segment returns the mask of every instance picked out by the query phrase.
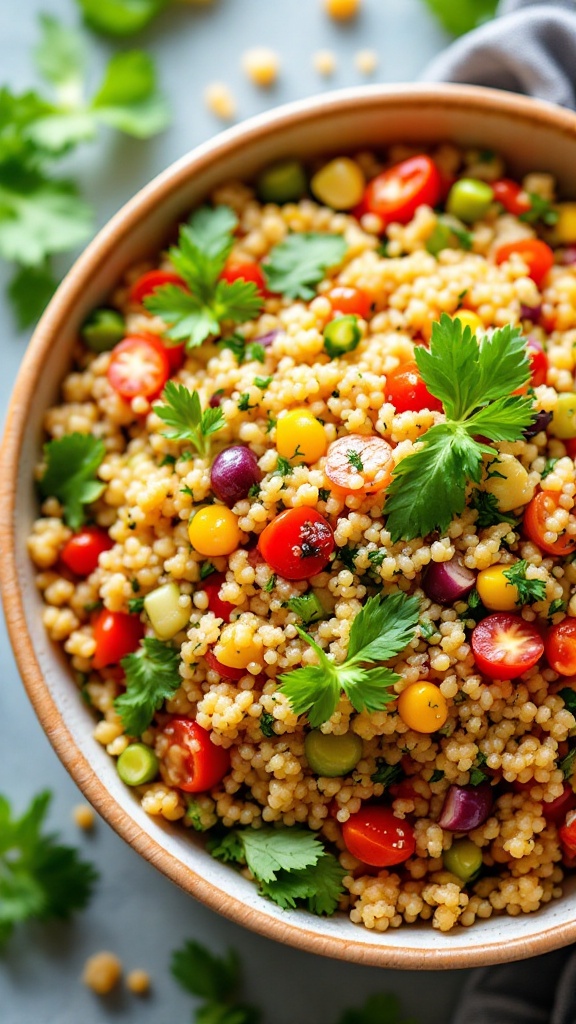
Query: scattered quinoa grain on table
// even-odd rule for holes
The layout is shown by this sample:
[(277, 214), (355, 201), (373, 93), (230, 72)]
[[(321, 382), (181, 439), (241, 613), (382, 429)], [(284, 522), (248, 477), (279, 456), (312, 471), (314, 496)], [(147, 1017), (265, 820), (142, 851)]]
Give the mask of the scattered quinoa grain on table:
[[(353, 922), (379, 932), (424, 920), (443, 932), (500, 914), (531, 913), (562, 894), (563, 878), (576, 866), (576, 385), (576, 222), (574, 202), (557, 196), (553, 176), (536, 171), (516, 180), (499, 155), (443, 143), (426, 151), (399, 143), (385, 151), (334, 154), (305, 165), (292, 155), (262, 169), (254, 182), (224, 182), (180, 228), (177, 243), (132, 267), (82, 326), (59, 402), (45, 414), (46, 444), (36, 472), (42, 508), (28, 541), (49, 636), (65, 650), (82, 696), (95, 712), (94, 740), (105, 747), (147, 813), (204, 836), (208, 850), (253, 878), (263, 897), (320, 914), (347, 913)], [(84, 981), (100, 992), (120, 978), (118, 958), (103, 952), (88, 962)], [(275, 882), (261, 866), (272, 838), (282, 866)], [(295, 877), (289, 865), (296, 854), (303, 866)]]
[(229, 121), (235, 118), (237, 110), (236, 100), (231, 90), (225, 83), (219, 82), (214, 82), (207, 85), (204, 91), (204, 101), (208, 110), (221, 120)]
[(118, 985), (122, 972), (122, 963), (116, 955), (108, 951), (101, 951), (88, 958), (85, 964), (82, 976), (83, 983), (98, 995), (107, 995)]
[(378, 66), (379, 59), (376, 51), (369, 49), (364, 49), (357, 52), (354, 57), (354, 63), (358, 71), (366, 75), (371, 75), (374, 73)]
[(127, 988), (133, 993), (137, 995), (147, 995), (150, 990), (150, 976), (144, 969), (134, 969), (127, 974), (126, 979)]
[(242, 68), (249, 79), (256, 85), (267, 89), (276, 82), (280, 68), (280, 60), (278, 54), (272, 49), (265, 47), (256, 47), (248, 50), (242, 55)]
[(86, 804), (79, 804), (73, 810), (73, 819), (76, 825), (83, 830), (89, 831), (94, 828), (95, 820), (95, 814), (92, 808)]
[(314, 53), (312, 59), (313, 66), (317, 73), (325, 77), (329, 77), (333, 75), (337, 66), (336, 56), (333, 51), (327, 50), (319, 50)]

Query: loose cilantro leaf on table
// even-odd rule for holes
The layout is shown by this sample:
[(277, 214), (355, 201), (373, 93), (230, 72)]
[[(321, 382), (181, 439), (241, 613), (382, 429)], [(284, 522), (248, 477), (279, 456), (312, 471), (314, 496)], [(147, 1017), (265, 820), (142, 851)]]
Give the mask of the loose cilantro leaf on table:
[(413, 1018), (408, 1019), (403, 1016), (400, 1003), (394, 994), (372, 994), (362, 1008), (346, 1010), (337, 1024), (417, 1024)]
[(509, 582), (517, 588), (518, 594), (517, 605), (521, 606), (545, 600), (546, 596), (546, 585), (545, 581), (538, 579), (528, 579), (526, 575), (528, 564), (527, 560), (521, 560), (503, 570), (503, 574)]
[(327, 269), (340, 264), (347, 250), (345, 239), (340, 235), (304, 232), (290, 235), (271, 250), (263, 267), (267, 277), (268, 286), (271, 291), (281, 293), (292, 299), (300, 298), (306, 300), (312, 299), (315, 294), (315, 286), (322, 280)]
[(8, 296), (12, 304), (16, 319), (19, 328), (23, 329), (32, 325), (38, 320), (55, 291), (58, 283), (49, 267), (41, 265), (21, 268), (14, 275), (8, 287)]
[(183, 385), (168, 381), (161, 397), (164, 403), (153, 405), (155, 414), (171, 428), (163, 433), (169, 440), (190, 442), (201, 456), (205, 458), (209, 450), (209, 438), (226, 424), (221, 407), (210, 407), (202, 412), (198, 392), (192, 392)]
[(90, 233), (92, 225), (92, 212), (89, 206), (80, 198), (74, 185), (64, 180), (51, 180), (39, 170), (25, 168), (16, 164), (0, 163), (0, 258), (29, 266), (38, 266), (53, 254), (69, 250), (84, 242)]
[(77, 530), (86, 520), (84, 505), (90, 504), (99, 498), (105, 488), (106, 484), (95, 477), (105, 453), (105, 446), (103, 441), (88, 434), (72, 433), (47, 443), (44, 447), (44, 456), (46, 463), (46, 468), (39, 484), (40, 493), (43, 498), (56, 497), (63, 506), (65, 523), (73, 530)]
[(356, 711), (379, 711), (396, 696), (389, 690), (401, 677), (383, 665), (374, 665), (375, 662), (383, 662), (399, 654), (413, 638), (418, 624), (419, 602), (416, 597), (407, 598), (404, 594), (398, 593), (384, 598), (380, 594), (370, 598), (352, 622), (347, 657), (342, 664), (336, 665), (309, 634), (296, 626), (299, 636), (313, 648), (319, 660), (319, 665), (299, 668), (279, 676), (280, 691), (288, 697), (295, 714), (307, 713), (310, 725), (315, 728), (329, 719), (335, 710), (343, 689)]
[(529, 362), (524, 341), (518, 328), (508, 326), (495, 331), (478, 342), (468, 326), (463, 331), (461, 322), (442, 314), (440, 322), (433, 325), (430, 349), (419, 346), (414, 351), (420, 373), (429, 391), (443, 403), (447, 421), (433, 426), (423, 435), (415, 452), (401, 460), (396, 466), (386, 499), (387, 526), (393, 541), (424, 536), (436, 529), (445, 530), (454, 515), (460, 515), (464, 508), (467, 481), (480, 483), (483, 454), (494, 455), (495, 449), (474, 439), (481, 434), (493, 441), (513, 441), (519, 439), (534, 417), (533, 404), (530, 396), (512, 394), (530, 379)]
[(164, 701), (171, 698), (179, 687), (181, 680), (179, 673), (180, 656), (178, 650), (169, 643), (153, 638), (145, 638), (137, 651), (128, 655), (120, 663), (126, 674), (126, 691), (113, 702), (128, 735), (139, 737), (151, 723), (155, 712), (159, 709)]
[(88, 26), (92, 29), (102, 33), (120, 37), (131, 35), (143, 29), (167, 6), (169, 0), (76, 0)]
[(229, 949), (225, 957), (217, 957), (195, 940), (189, 940), (181, 949), (174, 951), (171, 964), (171, 973), (185, 991), (206, 1000), (195, 1015), (196, 1024), (259, 1024), (260, 1012), (254, 1007), (243, 1005), (237, 1001), (238, 990), (241, 984), (240, 965), (237, 954)]
[(455, 35), (461, 35), (475, 28), (479, 25), (493, 18), (497, 9), (498, 0), (451, 0), (425, 0), (426, 4), (447, 31)]
[(8, 940), (15, 925), (30, 918), (45, 920), (52, 918), (68, 918), (73, 912), (84, 908), (88, 902), (98, 876), (92, 865), (80, 859), (77, 849), (57, 842), (59, 837), (41, 832), (51, 797), (49, 792), (43, 792), (32, 800), (31, 804), (20, 818), (14, 818), (7, 797), (0, 795), (0, 947)]

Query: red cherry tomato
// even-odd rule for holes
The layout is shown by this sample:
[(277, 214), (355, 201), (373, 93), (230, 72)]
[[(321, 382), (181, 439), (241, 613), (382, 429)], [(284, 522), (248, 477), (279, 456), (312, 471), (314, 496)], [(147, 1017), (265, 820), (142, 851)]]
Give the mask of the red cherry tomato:
[(104, 551), (109, 550), (114, 544), (106, 531), (98, 527), (85, 527), (69, 539), (64, 545), (60, 553), (60, 557), (65, 566), (77, 576), (85, 577), (91, 574), (98, 566), (99, 555)]
[(547, 821), (551, 821), (558, 826), (565, 820), (567, 813), (576, 808), (576, 795), (569, 784), (565, 782), (562, 794), (553, 801), (542, 803), (542, 815)]
[(211, 739), (209, 732), (190, 719), (175, 717), (161, 730), (160, 736), (168, 740), (171, 757), (163, 759), (163, 772), (169, 783), (186, 792), (195, 793), (209, 790), (220, 782), (230, 768), (230, 755), (228, 750), (214, 744)]
[(480, 671), (491, 678), (500, 679), (512, 679), (518, 677), (536, 664), (544, 653), (544, 644), (540, 635), (535, 627), (517, 615), (505, 613), (497, 613), (484, 618), (474, 629), (471, 636), (472, 650), (476, 664)]
[(441, 412), (443, 408), (442, 403), (429, 392), (421, 376), (415, 361), (411, 361), (400, 366), (387, 376), (385, 394), (386, 400), (395, 406), (397, 413), (401, 413), (409, 411), (418, 412), (424, 409)]
[(108, 380), (115, 391), (123, 398), (128, 401), (136, 397), (155, 398), (160, 394), (170, 375), (170, 366), (168, 357), (164, 348), (159, 342), (152, 343), (148, 336), (133, 335), (126, 338), (113, 348), (108, 369)]
[(492, 183), (494, 199), (504, 207), (505, 211), (515, 216), (519, 216), (531, 209), (531, 202), (529, 197), (518, 183), (510, 179), (505, 178)]
[(363, 319), (367, 319), (371, 308), (371, 301), (369, 296), (362, 290), (358, 288), (346, 286), (335, 286), (326, 295), (331, 304), (334, 316), (355, 315)]
[(546, 634), (545, 645), (546, 656), (552, 669), (560, 675), (565, 676), (571, 676), (576, 674), (576, 620), (572, 618), (566, 618), (559, 623), (550, 627)]
[(216, 616), (223, 619), (224, 623), (229, 623), (231, 614), (235, 609), (234, 605), (221, 599), (219, 595), (220, 588), (225, 580), (225, 574), (221, 573), (217, 573), (212, 575), (202, 583), (200, 589), (204, 590), (208, 598), (208, 606), (210, 611)]
[(576, 438), (572, 438), (563, 441), (566, 448), (567, 454), (571, 459), (576, 459)]
[(146, 297), (152, 294), (160, 287), (170, 284), (178, 286), (184, 290), (188, 291), (185, 281), (176, 273), (156, 269), (146, 272), (137, 279), (130, 288), (128, 297), (130, 302), (136, 304), (141, 304)]
[(410, 823), (395, 816), (390, 808), (374, 804), (363, 807), (357, 812), (351, 815), (342, 826), (343, 840), (349, 852), (358, 859), (369, 865), (377, 867), (389, 867), (403, 862), (413, 855), (415, 848), (415, 840), (414, 831)]
[(568, 812), (564, 825), (559, 830), (559, 837), (563, 848), (569, 857), (576, 857), (576, 809)]
[(177, 372), (183, 364), (185, 356), (185, 343), (175, 345), (166, 343), (161, 337), (152, 334), (140, 335), (162, 354), (165, 355), (168, 360), (171, 376)]
[(98, 669), (120, 662), (124, 657), (138, 649), (140, 642), (144, 635), (144, 627), (140, 620), (137, 616), (121, 612), (110, 611), (104, 608), (99, 614), (94, 624), (93, 633), (96, 644), (93, 660), (93, 668)]
[(554, 254), (552, 249), (542, 240), (534, 238), (526, 238), (501, 245), (495, 250), (494, 257), (497, 264), (501, 264), (509, 259), (512, 254), (516, 253), (520, 255), (528, 267), (528, 275), (540, 286), (554, 262)]
[(212, 650), (208, 650), (205, 655), (205, 659), (210, 669), (218, 673), (221, 677), (236, 681), (240, 680), (246, 673), (246, 669), (239, 669), (227, 666), (218, 661)]
[(557, 556), (567, 555), (576, 550), (576, 537), (566, 534), (562, 534), (553, 542), (545, 541), (546, 527), (546, 521), (554, 512), (558, 506), (558, 499), (554, 492), (544, 490), (537, 493), (531, 500), (525, 510), (523, 518), (523, 530), (530, 541), (539, 547), (546, 553)]
[(256, 261), (246, 260), (230, 259), (226, 263), (219, 277), (230, 284), (238, 280), (242, 280), (254, 283), (262, 296), (267, 295), (267, 282), (263, 271), (261, 267)]
[(534, 388), (546, 383), (548, 368), (548, 359), (541, 344), (529, 338), (526, 344), (526, 349), (529, 360), (530, 368), (530, 380), (522, 387), (513, 392), (514, 395), (527, 393), (530, 388)]
[(333, 530), (327, 520), (313, 508), (300, 506), (282, 511), (265, 529), (259, 538), (258, 547), (268, 565), (277, 573), (286, 579), (295, 580), (309, 579), (319, 573), (326, 565), (335, 546)]
[(438, 168), (427, 155), (417, 155), (385, 170), (369, 182), (364, 195), (364, 202), (368, 211), (379, 216), (386, 225), (392, 222), (406, 223), (410, 221), (418, 207), (425, 204), (433, 207), (437, 205), (441, 194), (442, 184)]

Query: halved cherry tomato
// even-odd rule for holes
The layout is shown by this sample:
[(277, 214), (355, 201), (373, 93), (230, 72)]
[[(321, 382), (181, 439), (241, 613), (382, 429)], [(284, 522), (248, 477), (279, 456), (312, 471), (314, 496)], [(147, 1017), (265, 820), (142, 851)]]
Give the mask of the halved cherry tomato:
[(370, 181), (366, 189), (363, 201), (368, 211), (379, 216), (386, 225), (392, 222), (406, 223), (411, 220), (417, 208), (424, 204), (434, 207), (438, 202), (441, 194), (442, 184), (439, 170), (430, 158), (423, 154), (411, 157), (382, 172)]
[(396, 817), (390, 807), (373, 804), (362, 807), (360, 811), (353, 814), (342, 825), (342, 836), (347, 849), (353, 856), (369, 865), (377, 867), (389, 867), (403, 862), (413, 855), (415, 848), (414, 830), (408, 821)]
[(135, 281), (130, 288), (128, 297), (130, 302), (136, 304), (141, 304), (146, 297), (152, 294), (159, 288), (165, 285), (172, 284), (188, 291), (186, 283), (179, 275), (173, 272), (165, 271), (156, 269), (146, 272)]
[(520, 616), (506, 613), (497, 613), (487, 617), (477, 624), (471, 634), (471, 647), (476, 664), (480, 671), (491, 678), (498, 679), (512, 679), (521, 675), (536, 664), (544, 653), (544, 643), (537, 629)]
[(501, 245), (494, 251), (494, 257), (497, 264), (501, 264), (509, 259), (512, 254), (516, 253), (521, 256), (528, 268), (528, 273), (537, 285), (541, 285), (548, 272), (554, 264), (554, 254), (552, 249), (542, 240), (534, 238), (526, 238)]
[(362, 290), (358, 288), (348, 286), (338, 285), (331, 289), (326, 295), (331, 304), (334, 316), (349, 315), (355, 315), (363, 319), (367, 319), (371, 308), (371, 301), (369, 296)]
[(204, 656), (206, 661), (210, 668), (224, 678), (225, 678), (235, 681), (239, 681), (246, 673), (246, 669), (240, 669), (225, 665), (217, 659), (212, 650), (208, 650)]
[(576, 808), (576, 795), (567, 781), (565, 782), (562, 794), (553, 801), (542, 803), (542, 815), (547, 821), (551, 821), (558, 826), (565, 820), (566, 814)]
[(389, 484), (394, 466), (391, 446), (380, 436), (351, 434), (336, 439), (329, 445), (325, 467), (325, 473), (329, 482), (339, 490), (351, 493), (373, 494), (379, 492)]
[(576, 809), (568, 812), (564, 825), (559, 830), (559, 838), (563, 848), (570, 857), (576, 857)]
[(529, 197), (519, 184), (511, 179), (504, 178), (491, 183), (494, 195), (494, 200), (498, 202), (504, 207), (505, 211), (515, 216), (519, 216), (531, 209), (531, 202)]
[(386, 400), (395, 406), (397, 413), (411, 411), (418, 412), (424, 409), (428, 409), (432, 411), (443, 411), (443, 406), (439, 399), (430, 394), (421, 376), (415, 361), (411, 361), (400, 366), (387, 376), (385, 394)]
[(209, 790), (220, 782), (230, 768), (230, 755), (228, 750), (214, 744), (210, 737), (210, 733), (195, 722), (186, 718), (175, 717), (161, 730), (160, 737), (168, 741), (170, 757), (163, 756), (162, 765), (162, 773), (168, 783), (186, 792), (195, 793)]
[(563, 442), (566, 448), (567, 454), (571, 459), (576, 459), (576, 438), (570, 438), (572, 439), (567, 439)]
[(576, 620), (572, 618), (566, 618), (559, 623), (550, 627), (546, 635), (545, 644), (546, 657), (552, 669), (560, 675), (571, 676), (576, 674)]
[(546, 521), (554, 512), (558, 506), (558, 498), (554, 492), (544, 490), (536, 494), (526, 507), (523, 518), (523, 529), (528, 539), (546, 553), (556, 556), (566, 555), (576, 550), (576, 536), (561, 533), (555, 541), (549, 542), (544, 539), (546, 532)]
[(113, 542), (106, 530), (95, 526), (89, 526), (82, 529), (71, 537), (64, 545), (60, 553), (60, 557), (65, 566), (77, 576), (85, 577), (91, 574), (98, 566), (99, 554), (113, 547)]
[(512, 393), (515, 395), (528, 393), (529, 388), (535, 388), (546, 383), (548, 368), (548, 360), (542, 345), (533, 339), (529, 338), (526, 343), (526, 349), (529, 360), (530, 368), (530, 380), (524, 385)]
[(231, 614), (235, 609), (234, 605), (221, 599), (219, 593), (221, 587), (226, 578), (224, 573), (218, 573), (212, 575), (201, 584), (200, 588), (207, 594), (209, 610), (216, 616), (223, 619), (224, 623), (229, 623)]
[(95, 621), (93, 629), (94, 638), (96, 645), (93, 660), (93, 668), (98, 669), (120, 662), (124, 657), (138, 649), (140, 642), (144, 635), (144, 627), (138, 616), (105, 609), (100, 612)]
[(260, 536), (258, 546), (267, 564), (277, 573), (286, 579), (295, 580), (309, 579), (321, 572), (326, 565), (335, 547), (333, 530), (327, 520), (313, 508), (300, 506), (282, 511), (265, 529)]
[(133, 335), (126, 338), (113, 348), (107, 374), (112, 388), (126, 401), (138, 397), (155, 398), (160, 394), (170, 375), (170, 365), (165, 349), (158, 343), (151, 343), (148, 336)]
[(262, 296), (268, 295), (266, 278), (260, 265), (256, 261), (245, 259), (247, 260), (230, 259), (226, 263), (220, 275), (220, 279), (230, 283), (230, 284), (238, 280), (242, 280), (254, 283)]
[(185, 356), (185, 344), (171, 344), (165, 343), (161, 337), (152, 334), (140, 335), (146, 338), (147, 341), (167, 357), (170, 369), (170, 375), (174, 374), (180, 369), (183, 364)]

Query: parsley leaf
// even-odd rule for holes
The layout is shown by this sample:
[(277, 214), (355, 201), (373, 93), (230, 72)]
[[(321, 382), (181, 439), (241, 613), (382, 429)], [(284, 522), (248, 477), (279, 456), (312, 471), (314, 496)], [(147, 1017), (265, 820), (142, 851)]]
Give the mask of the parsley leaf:
[(364, 466), (362, 460), (360, 456), (357, 452), (351, 449), (345, 453), (349, 463), (356, 469), (360, 472), (363, 472)]
[(559, 461), (558, 458), (548, 458), (545, 463), (544, 467), (541, 474), (541, 479), (545, 478), (553, 471), (555, 464)]
[(528, 567), (528, 560), (520, 560), (503, 570), (503, 574), (510, 583), (515, 586), (518, 592), (518, 597), (515, 603), (520, 606), (536, 602), (545, 600), (546, 596), (546, 585), (545, 581), (538, 579), (528, 579), (525, 574)]
[(39, 265), (52, 254), (72, 249), (86, 240), (92, 229), (92, 210), (78, 195), (75, 186), (69, 182), (61, 180), (50, 180), (40, 170), (24, 168), (20, 165), (0, 164), (0, 257), (26, 265)]
[(109, 61), (103, 82), (89, 105), (89, 110), (95, 120), (108, 125), (136, 138), (148, 138), (164, 130), (170, 122), (170, 114), (166, 101), (158, 90), (156, 73), (153, 58), (141, 51), (135, 50), (116, 54)]
[(337, 1024), (416, 1024), (413, 1018), (409, 1019), (403, 1018), (400, 1004), (395, 994), (372, 994), (361, 1009), (351, 1009), (344, 1012)]
[(327, 616), (318, 597), (312, 590), (305, 594), (292, 598), (287, 601), (287, 607), (299, 617), (305, 626), (321, 620)]
[(76, 0), (89, 27), (100, 32), (120, 37), (134, 34), (144, 28), (167, 4), (169, 0)]
[(84, 506), (97, 500), (105, 489), (105, 483), (97, 480), (96, 474), (105, 454), (105, 446), (103, 441), (90, 435), (76, 432), (51, 441), (44, 445), (45, 470), (39, 482), (40, 493), (43, 498), (54, 497), (60, 501), (64, 510), (64, 520), (74, 532), (86, 521)]
[(169, 643), (148, 637), (143, 639), (139, 649), (122, 659), (121, 664), (126, 674), (126, 691), (113, 702), (128, 735), (140, 737), (151, 722), (155, 712), (159, 709), (164, 701), (172, 697), (178, 688), (181, 680), (178, 669), (180, 660), (179, 652)]
[(419, 600), (414, 597), (408, 598), (400, 592), (384, 598), (379, 594), (369, 599), (354, 620), (351, 628), (348, 650), (345, 661), (339, 665), (334, 664), (311, 636), (296, 626), (299, 636), (311, 646), (317, 655), (320, 665), (304, 667), (279, 675), (280, 691), (287, 696), (295, 714), (308, 713), (309, 724), (315, 728), (329, 719), (335, 710), (343, 689), (356, 711), (379, 711), (396, 696), (389, 689), (400, 677), (391, 670), (381, 665), (368, 669), (367, 663), (382, 662), (399, 654), (411, 640), (418, 624)]
[(239, 958), (233, 950), (228, 950), (226, 957), (217, 957), (196, 941), (190, 940), (180, 949), (173, 952), (171, 964), (171, 973), (184, 990), (207, 1001), (196, 1011), (195, 1020), (198, 1024), (259, 1024), (260, 1012), (253, 1007), (238, 1003), (236, 999), (241, 980)]
[(315, 286), (323, 279), (325, 271), (340, 264), (347, 250), (347, 244), (341, 235), (304, 232), (290, 235), (272, 249), (263, 267), (267, 277), (268, 286), (271, 291), (281, 293), (292, 299), (300, 298), (306, 300), (312, 299), (315, 294)]
[(136, 597), (128, 600), (128, 610), (130, 614), (140, 614), (144, 609), (144, 597)]
[(191, 392), (187, 387), (168, 380), (162, 395), (163, 405), (157, 404), (153, 406), (155, 414), (171, 428), (163, 433), (169, 440), (190, 442), (196, 449), (200, 456), (206, 457), (209, 451), (209, 437), (225, 426), (225, 419), (221, 407), (209, 407), (202, 413), (198, 391)]
[(487, 773), (482, 770), (487, 761), (487, 755), (480, 751), (477, 756), (473, 765), (470, 771), (469, 784), (475, 787), (488, 780), (489, 776)]
[(475, 489), (470, 502), (470, 507), (478, 512), (476, 523), (480, 528), (484, 528), (504, 522), (509, 524), (513, 527), (518, 526), (518, 519), (500, 511), (496, 496), (486, 491)]
[(565, 612), (567, 607), (567, 602), (561, 599), (556, 599), (551, 602), (548, 611), (547, 616), (549, 619), (560, 612)]
[(464, 228), (460, 222), (449, 215), (440, 215), (437, 220), (436, 224), (425, 245), (426, 249), (430, 254), (436, 255), (445, 248), (459, 248), (468, 251), (472, 248), (473, 237), (471, 232)]

